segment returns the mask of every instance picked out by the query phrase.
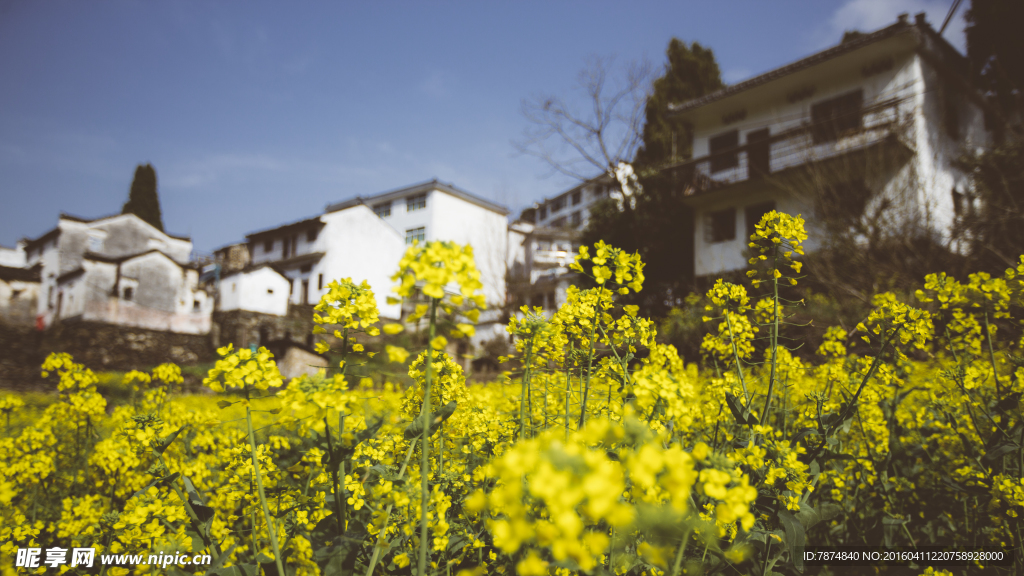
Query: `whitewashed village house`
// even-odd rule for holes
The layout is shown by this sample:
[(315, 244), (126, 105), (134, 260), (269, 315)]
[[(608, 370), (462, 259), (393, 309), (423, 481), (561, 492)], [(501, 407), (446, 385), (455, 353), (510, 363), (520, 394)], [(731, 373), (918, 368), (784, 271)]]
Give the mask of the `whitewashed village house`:
[(970, 209), (969, 180), (952, 165), (963, 152), (988, 146), (990, 136), (985, 127), (984, 103), (967, 82), (965, 58), (935, 32), (920, 13), (912, 23), (903, 15), (890, 27), (848, 39), (840, 45), (705, 96), (673, 107), (676, 114), (693, 126), (692, 159), (673, 168), (692, 184), (684, 201), (694, 209), (695, 273), (698, 277), (744, 268), (748, 237), (764, 212), (774, 209), (804, 216), (809, 225), (808, 250), (819, 246), (825, 231), (817, 223), (827, 219), (859, 218), (862, 214), (878, 214), (894, 229), (914, 226), (948, 242), (958, 214)]
[(507, 249), (507, 209), (454, 186), (433, 180), (428, 182), (367, 197), (358, 197), (329, 205), (323, 215), (246, 235), (250, 263), (242, 269), (225, 275), (220, 280), (219, 295), (221, 311), (242, 310), (280, 316), (286, 314), (290, 304), (317, 304), (332, 280), (349, 277), (356, 282), (367, 280), (376, 295), (382, 318), (398, 320), (402, 317), (402, 305), (386, 303), (394, 284), (391, 279), (407, 246), (414, 241), (443, 240), (472, 245), (489, 310), (482, 316), (474, 342), (491, 339), (504, 328), (499, 310), (505, 303), (505, 256)]
[(61, 214), (56, 227), (40, 237), (25, 243), (25, 268), (38, 270), (39, 278), (38, 300), (35, 315), (37, 328), (46, 328), (56, 321), (84, 320), (163, 331), (192, 334), (209, 333), (213, 301), (198, 285), (198, 271), (189, 264), (192, 248), (191, 239), (167, 235), (133, 214), (122, 214), (89, 220)]
[(573, 261), (579, 246), (581, 233), (588, 225), (592, 207), (597, 203), (615, 196), (619, 188), (619, 183), (607, 175), (601, 175), (526, 208), (517, 220), (509, 226), (508, 284), (511, 298), (518, 307), (525, 304), (531, 307), (539, 307), (549, 312), (556, 310), (565, 302), (567, 289), (575, 280), (575, 274), (568, 267)]

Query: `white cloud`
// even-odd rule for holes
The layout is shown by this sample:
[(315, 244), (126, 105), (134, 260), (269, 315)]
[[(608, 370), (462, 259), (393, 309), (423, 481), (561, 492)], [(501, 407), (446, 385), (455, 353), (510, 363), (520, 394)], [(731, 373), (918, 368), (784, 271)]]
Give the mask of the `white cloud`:
[[(813, 40), (818, 49), (839, 43), (844, 31), (853, 30), (869, 32), (885, 27), (895, 22), (899, 14), (908, 13), (911, 23), (916, 13), (925, 12), (929, 24), (937, 30), (940, 28), (952, 4), (951, 0), (849, 0), (836, 11), (827, 23), (814, 34)], [(966, 48), (966, 40), (963, 32), (964, 24), (963, 16), (968, 7), (968, 3), (962, 2), (956, 15), (946, 28), (943, 37), (963, 53)]]

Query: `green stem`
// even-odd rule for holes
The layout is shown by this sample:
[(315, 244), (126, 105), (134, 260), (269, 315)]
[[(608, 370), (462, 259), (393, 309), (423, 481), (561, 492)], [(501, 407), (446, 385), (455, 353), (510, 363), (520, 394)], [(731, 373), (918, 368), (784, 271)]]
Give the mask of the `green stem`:
[(993, 375), (996, 391), (997, 398), (1002, 398), (1001, 389), (997, 371), (996, 362), (994, 356), (994, 351), (991, 337), (991, 333), (988, 316), (988, 311), (986, 310), (984, 315), (985, 329), (990, 359), (993, 370)]
[(427, 512), (430, 498), (428, 482), (429, 478), (429, 420), (431, 412), (431, 400), (433, 373), (433, 362), (434, 353), (432, 345), (436, 332), (436, 311), (438, 299), (431, 297), (430, 308), (429, 333), (427, 352), (427, 364), (422, 412), (422, 420), (424, 427), (421, 446), (421, 508), (420, 541), (417, 576), (427, 576), (428, 531)]
[[(777, 355), (779, 324), (778, 285), (778, 280), (773, 271), (773, 326), (771, 336), (771, 355), (770, 378), (764, 406), (761, 417), (761, 424), (769, 424), (769, 411), (776, 377), (777, 365)], [(778, 248), (774, 248), (772, 268), (774, 272), (777, 267), (778, 253)]]
[[(335, 456), (335, 452), (330, 431), (330, 427), (325, 415), (324, 422), (330, 456), (330, 467), (334, 489), (334, 498), (337, 511), (336, 517), (337, 521), (337, 532), (339, 539), (344, 535), (346, 520), (346, 511), (343, 501), (343, 489), (339, 482), (339, 463), (334, 461)], [(338, 441), (341, 442), (340, 436)], [(339, 437), (341, 433), (339, 430)]]
[(600, 311), (599, 307), (595, 306), (595, 314), (592, 322), (592, 326), (588, 340), (590, 345), (588, 353), (588, 358), (587, 369), (581, 400), (581, 412), (578, 427), (577, 429), (582, 429), (585, 423), (586, 413), (586, 408), (589, 392), (589, 388), (592, 372), (593, 361), (595, 354), (594, 338), (595, 334), (595, 329)]
[(565, 403), (564, 423), (566, 443), (568, 441), (570, 430), (570, 411), (571, 389), (571, 364), (573, 360), (575, 347), (573, 343), (570, 349), (570, 354), (566, 361), (565, 378), (566, 376)]
[(526, 439), (526, 412), (532, 369), (531, 360), (532, 362), (532, 350), (535, 338), (532, 334), (527, 346), (524, 373), (522, 377), (522, 387), (520, 403), (520, 430), (519, 439)]
[(731, 322), (728, 311), (726, 311), (725, 316), (729, 332), (731, 345), (738, 375), (743, 392), (746, 406), (750, 407), (750, 398), (747, 389), (739, 355)]
[(277, 540), (276, 529), (270, 514), (269, 508), (266, 501), (265, 493), (258, 459), (251, 413), (251, 409), (248, 404), (249, 396), (247, 387), (246, 389), (246, 397), (247, 401), (246, 410), (246, 419), (254, 472), (259, 496), (264, 515), (268, 525), (268, 531), (272, 547), (275, 557), (275, 561), (279, 574), (283, 575), (286, 574)]
[(686, 546), (689, 535), (689, 531), (686, 531), (679, 547), (673, 564), (672, 576), (679, 576)]
[[(371, 576), (379, 558), (381, 547), (377, 544), (375, 544), (365, 576)], [(410, 442), (405, 459), (398, 475), (397, 480), (401, 480), (404, 475), (413, 451), (415, 447), (415, 439), (409, 441)], [(387, 506), (384, 521), (380, 530), (378, 540), (385, 535), (389, 521), (391, 512), (393, 508), (393, 502)]]

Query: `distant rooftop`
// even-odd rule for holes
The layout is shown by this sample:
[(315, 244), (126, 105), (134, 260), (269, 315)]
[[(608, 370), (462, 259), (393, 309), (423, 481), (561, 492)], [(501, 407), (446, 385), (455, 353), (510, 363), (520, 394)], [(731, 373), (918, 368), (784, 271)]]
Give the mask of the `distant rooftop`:
[(343, 210), (360, 204), (371, 205), (397, 199), (413, 194), (439, 190), (466, 201), (503, 215), (509, 214), (509, 210), (505, 207), (495, 203), (469, 192), (456, 187), (452, 184), (444, 183), (436, 179), (426, 182), (366, 197), (360, 196), (351, 199), (328, 205), (325, 212), (333, 212)]

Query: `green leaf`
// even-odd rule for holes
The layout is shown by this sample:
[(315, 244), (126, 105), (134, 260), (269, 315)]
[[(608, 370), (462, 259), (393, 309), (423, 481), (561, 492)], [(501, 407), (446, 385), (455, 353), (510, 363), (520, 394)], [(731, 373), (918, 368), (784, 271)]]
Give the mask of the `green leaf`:
[(896, 533), (907, 521), (889, 517), (884, 517), (882, 521), (883, 527), (883, 531), (884, 543), (886, 547), (893, 547), (893, 540)]
[(729, 392), (726, 392), (726, 402), (729, 409), (738, 423), (746, 425), (750, 425), (759, 424), (758, 420), (751, 415), (749, 408), (743, 406), (742, 402), (736, 396)]
[(232, 405), (235, 402), (232, 402), (224, 400), (217, 401), (217, 405), (220, 409), (224, 409)]
[(152, 441), (151, 445), (154, 455), (158, 456), (163, 454), (169, 446), (176, 438), (183, 429), (187, 428), (187, 425), (179, 428), (170, 434), (162, 438)]
[(797, 570), (803, 572), (803, 559), (798, 553), (798, 549), (802, 549), (805, 545), (806, 538), (804, 526), (796, 516), (786, 509), (783, 509), (778, 511), (778, 517), (785, 531), (786, 536), (785, 539), (790, 554), (790, 558)]
[[(428, 436), (432, 435), (439, 429), (439, 425), (451, 417), (457, 407), (457, 403), (453, 400), (448, 403), (437, 412), (429, 414), (429, 423)], [(404, 435), (405, 439), (412, 439), (421, 436), (424, 430), (423, 416), (421, 415), (414, 420), (405, 430)]]
[(987, 450), (981, 458), (982, 462), (987, 465), (993, 465), (1006, 454), (1017, 451), (1019, 446), (1011, 443), (1003, 443), (990, 450)]

